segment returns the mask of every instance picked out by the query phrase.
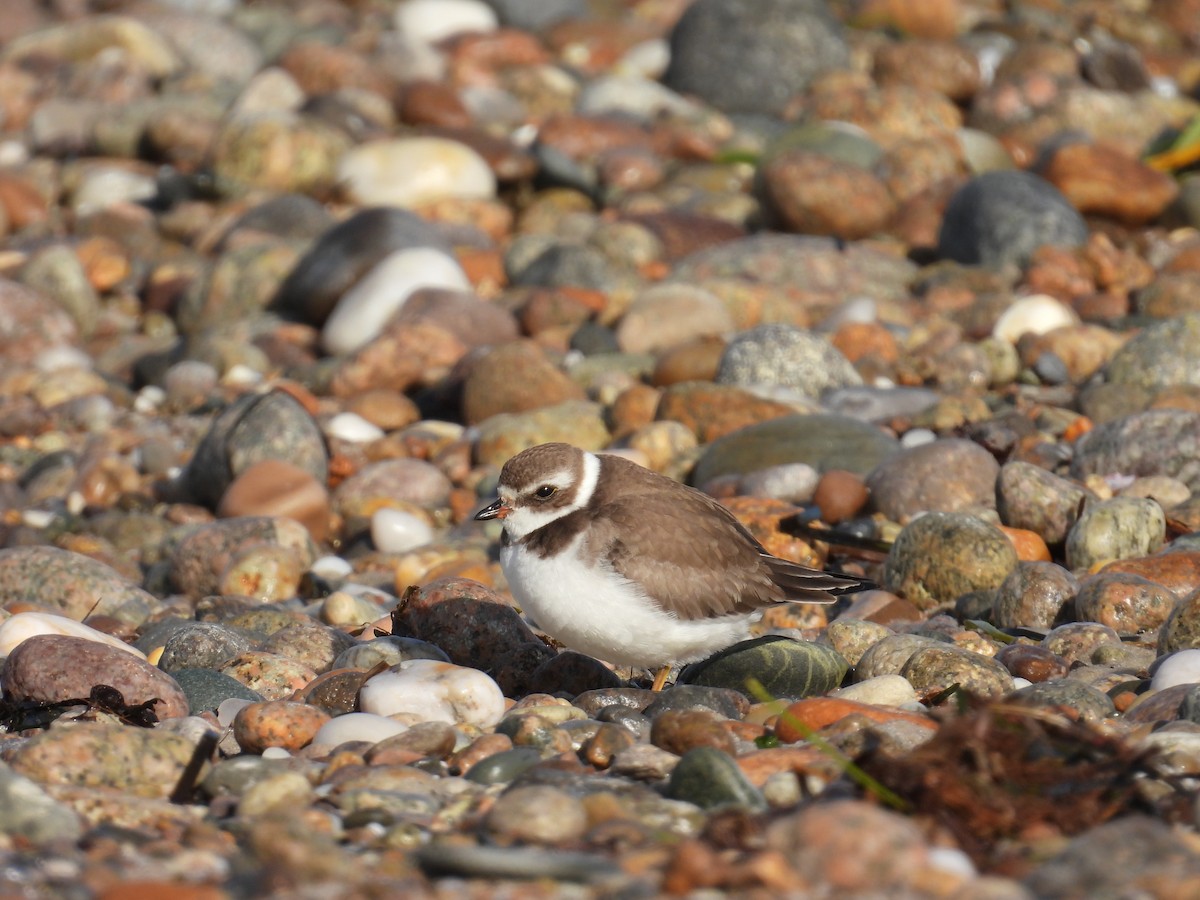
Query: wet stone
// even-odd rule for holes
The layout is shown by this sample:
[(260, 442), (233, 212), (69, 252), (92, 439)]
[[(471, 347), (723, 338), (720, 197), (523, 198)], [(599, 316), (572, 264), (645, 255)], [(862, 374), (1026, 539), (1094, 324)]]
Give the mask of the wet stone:
[(669, 798), (689, 802), (706, 811), (731, 806), (753, 811), (765, 809), (766, 803), (760, 792), (749, 783), (731, 756), (714, 747), (699, 747), (682, 756), (672, 771), (665, 791)]
[(252, 702), (262, 700), (260, 695), (233, 678), (213, 669), (203, 668), (184, 668), (175, 670), (171, 673), (187, 699), (189, 713), (193, 715), (203, 711), (216, 710), (224, 700), (233, 698)]
[(736, 644), (702, 662), (684, 669), (680, 680), (688, 684), (733, 689), (753, 698), (752, 682), (756, 680), (769, 697), (794, 699), (825, 693), (840, 684), (848, 666), (838, 653), (829, 646), (774, 636), (765, 636)]
[(1016, 705), (1065, 709), (1074, 716), (1086, 721), (1096, 721), (1115, 714), (1115, 707), (1108, 695), (1094, 687), (1074, 681), (1062, 680), (1034, 684), (1017, 690), (1006, 696), (1006, 702)]

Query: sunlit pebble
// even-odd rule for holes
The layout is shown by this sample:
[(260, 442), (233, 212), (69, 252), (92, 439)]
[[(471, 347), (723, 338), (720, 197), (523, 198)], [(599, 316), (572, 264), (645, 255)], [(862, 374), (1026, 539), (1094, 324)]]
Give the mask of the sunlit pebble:
[(93, 361), (87, 354), (78, 348), (62, 345), (58, 345), (46, 349), (37, 356), (34, 365), (40, 372), (49, 372), (73, 369), (80, 369), (89, 370), (93, 368)]
[(343, 558), (333, 555), (327, 555), (319, 558), (313, 562), (309, 569), (312, 574), (327, 580), (339, 580), (348, 577), (353, 571), (353, 566)]
[(22, 523), (27, 526), (34, 529), (44, 529), (49, 527), (55, 520), (55, 513), (45, 510), (31, 509), (22, 511)]
[(905, 433), (901, 438), (901, 445), (906, 449), (930, 443), (936, 440), (937, 436), (933, 431), (923, 428), (916, 428)]
[(959, 849), (951, 847), (934, 847), (929, 850), (928, 861), (930, 866), (940, 871), (967, 878), (971, 878), (977, 875), (977, 870), (969, 856)]
[(333, 718), (319, 729), (311, 743), (314, 747), (332, 747), (352, 741), (361, 741), (375, 743), (408, 730), (408, 726), (386, 716), (367, 712), (352, 712)]
[(0, 141), (0, 166), (14, 166), (26, 163), (29, 159), (29, 149), (23, 141), (13, 140)]
[(471, 32), (482, 33), (494, 31), (498, 26), (496, 14), (488, 5), (478, 0), (408, 0), (397, 6), (394, 16), (395, 29), (406, 38), (428, 44), (433, 44), (457, 34)]
[(291, 753), (286, 749), (282, 747), (267, 747), (260, 754), (261, 758), (266, 759), (284, 759), (291, 758)]
[(1152, 678), (1150, 686), (1152, 690), (1160, 690), (1182, 684), (1200, 683), (1200, 649), (1186, 649), (1165, 657), (1159, 665)]
[(133, 408), (137, 413), (151, 414), (157, 412), (166, 400), (167, 395), (164, 389), (155, 385), (147, 385), (140, 390), (134, 399)]
[(386, 432), (356, 413), (344, 412), (331, 417), (326, 425), (326, 432), (329, 437), (352, 443), (368, 443), (382, 438)]
[(665, 73), (670, 61), (670, 48), (666, 40), (659, 38), (644, 41), (633, 46), (617, 61), (613, 68), (613, 74), (639, 77), (656, 81)]
[(140, 658), (146, 658), (142, 652), (115, 637), (70, 618), (50, 613), (22, 612), (13, 615), (0, 624), (0, 657), (7, 657), (14, 648), (28, 638), (41, 635), (56, 635), (78, 638), (118, 648)]
[(805, 503), (811, 500), (820, 477), (813, 467), (803, 463), (793, 463), (774, 466), (748, 473), (741, 479), (739, 487), (740, 492), (752, 496), (772, 498), (794, 503)]
[(428, 544), (434, 537), (431, 527), (421, 518), (405, 511), (389, 508), (381, 508), (372, 515), (370, 529), (372, 540), (377, 550), (386, 553), (401, 553)]
[(87, 505), (87, 501), (81, 492), (77, 491), (70, 491), (66, 498), (65, 505), (68, 512), (72, 515), (78, 516), (83, 512)]
[(1014, 690), (1029, 686), (1033, 683), (1025, 678), (1013, 676), (1013, 680)]
[(505, 711), (504, 695), (496, 682), (483, 671), (427, 659), (418, 659), (402, 662), (369, 679), (358, 692), (361, 710), (383, 716), (408, 715), (419, 721), (437, 721), (491, 728), (500, 720)]
[(257, 385), (263, 381), (263, 374), (243, 364), (235, 364), (229, 368), (221, 378), (222, 385), (230, 387), (241, 387)]

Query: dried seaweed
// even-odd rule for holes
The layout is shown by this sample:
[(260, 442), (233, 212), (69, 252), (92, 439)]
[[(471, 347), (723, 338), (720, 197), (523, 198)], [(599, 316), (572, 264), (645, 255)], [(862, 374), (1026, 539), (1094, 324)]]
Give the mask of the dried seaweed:
[(154, 707), (160, 698), (152, 698), (142, 703), (127, 704), (120, 690), (109, 685), (97, 684), (92, 687), (88, 697), (48, 701), (0, 699), (0, 728), (9, 733), (44, 727), (68, 711), (83, 706), (86, 712), (97, 712), (111, 715), (130, 725), (149, 728), (159, 724)]

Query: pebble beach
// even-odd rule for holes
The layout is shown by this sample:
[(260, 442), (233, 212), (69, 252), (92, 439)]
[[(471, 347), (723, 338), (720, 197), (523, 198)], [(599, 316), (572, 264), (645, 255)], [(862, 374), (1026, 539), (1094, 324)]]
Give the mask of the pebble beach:
[[(1200, 897), (1200, 0), (3, 0), (0, 36), (0, 900), (780, 897), (1012, 900)], [(475, 522), (511, 455), (552, 440), (622, 456), (717, 497), (772, 555), (876, 583), (833, 604), (769, 608), (747, 641), (672, 673), (670, 686), (555, 644), (514, 603), (498, 561), (500, 522)]]

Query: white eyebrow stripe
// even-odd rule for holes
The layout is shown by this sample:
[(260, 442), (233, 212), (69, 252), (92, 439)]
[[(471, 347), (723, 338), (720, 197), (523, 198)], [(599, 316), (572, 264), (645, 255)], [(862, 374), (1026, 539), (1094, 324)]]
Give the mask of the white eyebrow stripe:
[(584, 451), (583, 456), (582, 476), (575, 495), (574, 505), (578, 508), (587, 507), (596, 489), (600, 473), (601, 461), (597, 455)]

